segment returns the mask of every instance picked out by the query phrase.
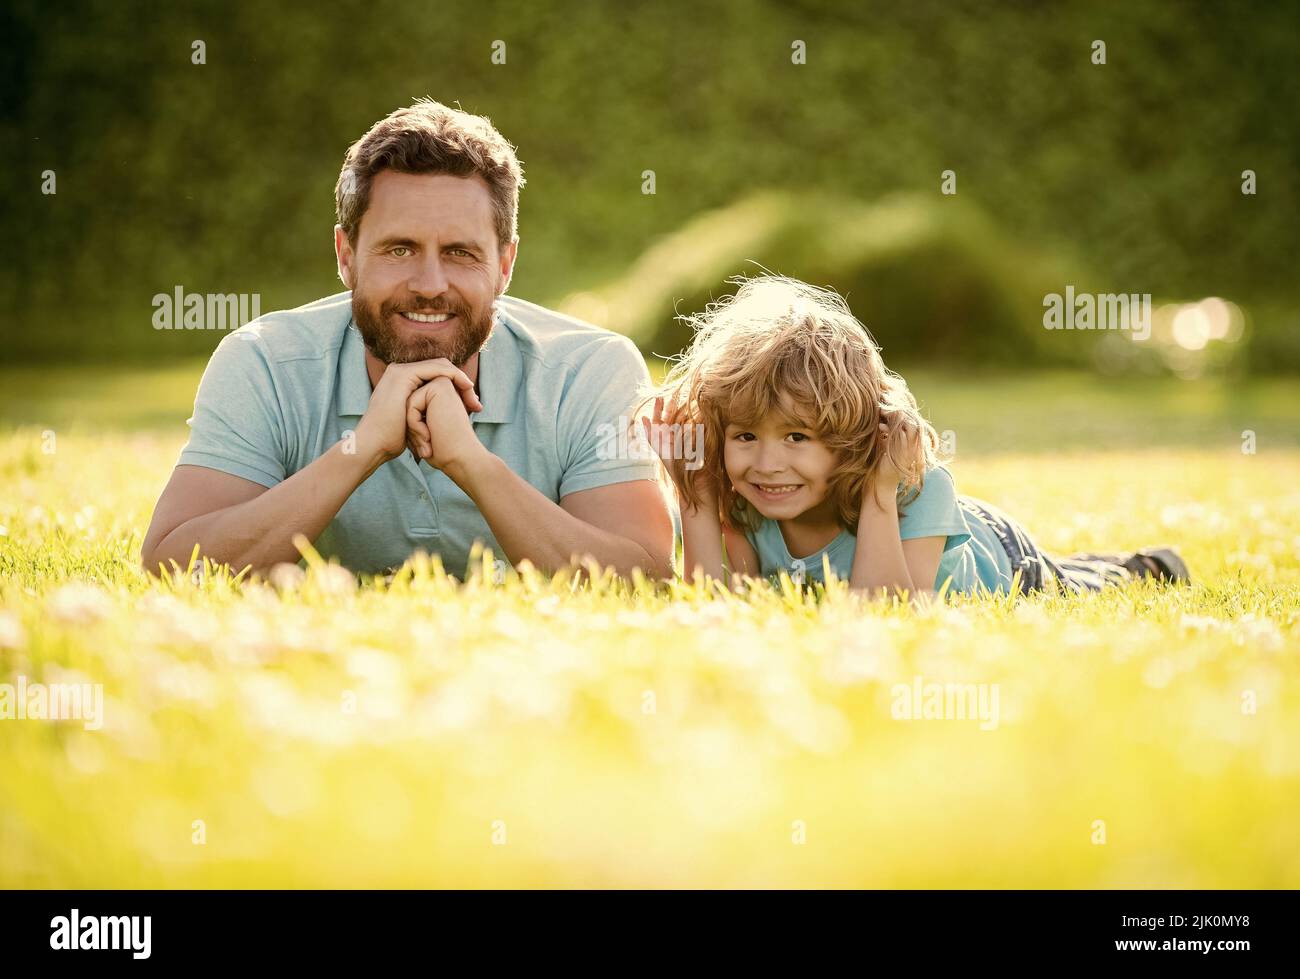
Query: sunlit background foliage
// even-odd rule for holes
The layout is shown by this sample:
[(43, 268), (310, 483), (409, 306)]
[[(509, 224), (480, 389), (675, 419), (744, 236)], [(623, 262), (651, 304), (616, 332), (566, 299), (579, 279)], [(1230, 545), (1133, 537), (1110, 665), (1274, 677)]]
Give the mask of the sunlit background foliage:
[[(0, 226), (11, 249), (0, 269), (5, 357), (161, 359), (211, 350), (219, 335), (152, 330), (150, 298), (180, 285), (193, 292), (261, 294), (263, 310), (295, 306), (339, 289), (332, 259), (333, 188), (345, 147), (390, 110), (425, 95), (490, 116), (518, 149), (529, 179), (522, 203), (517, 295), (590, 312), (663, 354), (665, 313), (696, 311), (729, 273), (765, 267), (845, 290), (890, 353), (916, 359), (1092, 362), (1107, 369), (1300, 369), (1295, 256), (1300, 250), (1300, 134), (1291, 119), (1300, 91), (1294, 64), (1300, 21), (1294, 4), (1120, 2), (847, 4), (834, 2), (488, 3), (333, 2), (299, 5), (209, 2), (149, 4), (15, 0), (0, 15), (4, 202)], [(1093, 350), (1092, 338), (1041, 342), (1042, 295), (1071, 283), (1087, 291), (1147, 293), (1171, 308), (1218, 296), (1243, 311), (1240, 333), (1193, 318), (1156, 339), (1151, 356)], [(602, 295), (637, 266), (650, 279), (631, 294)], [(58, 194), (38, 193), (44, 170), (57, 172)], [(942, 171), (955, 172), (957, 195), (940, 195)], [(1241, 194), (1243, 170), (1256, 172), (1257, 194)], [(191, 63), (193, 41), (205, 42), (206, 63)], [(655, 171), (656, 194), (642, 194), (644, 171)], [(493, 42), (505, 42), (505, 65), (490, 61)], [(1106, 64), (1093, 64), (1093, 41), (1106, 43)], [(793, 42), (806, 45), (806, 64), (792, 64)]]
[[(0, 682), (103, 683), (105, 727), (0, 719), (0, 886), (842, 885), (846, 886), (1293, 887), (1300, 885), (1300, 707), (1296, 681), (1300, 631), (1300, 331), (1297, 327), (1297, 22), (1293, 5), (1010, 3), (499, 3), (133, 4), (13, 0), (0, 15), (5, 260), (0, 268)], [(1096, 597), (964, 602), (922, 611), (770, 586), (735, 597), (692, 586), (489, 575), (417, 562), (393, 580), (358, 580), (326, 565), (259, 583), (221, 573), (157, 583), (138, 570), (139, 541), (178, 450), (199, 372), (220, 332), (152, 329), (152, 296), (173, 291), (259, 294), (264, 312), (334, 293), (332, 188), (346, 146), (389, 110), (426, 95), (493, 117), (527, 166), (515, 292), (632, 335), (657, 373), (687, 337), (675, 319), (726, 292), (725, 278), (765, 268), (840, 289), (907, 377), (936, 429), (953, 437), (958, 488), (1003, 506), (1053, 552), (1176, 545), (1192, 567), (1193, 587), (1167, 590), (1146, 581)], [(1043, 330), (1043, 297), (1065, 289), (1153, 295), (1152, 338)], [(914, 681), (999, 685), (999, 722), (896, 719), (894, 690)], [(44, 170), (57, 172), (57, 194), (40, 194)], [(957, 194), (940, 194), (942, 171), (955, 172)]]

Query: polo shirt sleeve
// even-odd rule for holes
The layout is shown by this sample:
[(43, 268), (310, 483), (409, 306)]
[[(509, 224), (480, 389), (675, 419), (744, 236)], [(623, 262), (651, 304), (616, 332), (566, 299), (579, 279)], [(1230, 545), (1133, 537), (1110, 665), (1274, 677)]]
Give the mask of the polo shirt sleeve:
[(617, 335), (611, 335), (600, 340), (597, 348), (577, 368), (570, 379), (557, 422), (557, 447), (562, 469), (559, 498), (575, 492), (622, 482), (657, 479), (659, 463), (651, 453), (638, 451), (640, 444), (631, 434), (619, 438), (619, 426), (629, 426), (640, 392), (649, 386), (649, 376), (643, 357), (630, 339)]
[(971, 539), (969, 529), (958, 502), (955, 483), (946, 468), (936, 467), (927, 471), (921, 493), (904, 507), (899, 526), (901, 540), (946, 535), (945, 551), (953, 549)]
[(195, 465), (228, 473), (270, 488), (286, 479), (283, 417), (264, 340), (245, 328), (225, 337), (214, 352), (200, 382), (191, 419), (187, 422), (191, 430), (190, 439), (178, 458), (178, 465)]

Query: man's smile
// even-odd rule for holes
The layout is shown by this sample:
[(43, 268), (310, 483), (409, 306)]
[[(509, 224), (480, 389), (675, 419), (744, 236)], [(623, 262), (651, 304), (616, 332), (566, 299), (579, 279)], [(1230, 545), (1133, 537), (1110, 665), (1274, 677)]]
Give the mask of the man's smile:
[(414, 330), (427, 331), (442, 329), (456, 319), (455, 313), (445, 312), (420, 313), (416, 312), (399, 312), (395, 314), (406, 326)]

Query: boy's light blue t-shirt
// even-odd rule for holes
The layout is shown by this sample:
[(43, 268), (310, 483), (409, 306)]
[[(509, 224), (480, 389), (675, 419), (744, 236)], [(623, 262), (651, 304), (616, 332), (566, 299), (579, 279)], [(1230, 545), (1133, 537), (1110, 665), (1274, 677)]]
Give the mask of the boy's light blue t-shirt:
[[(483, 411), (470, 416), (475, 433), (486, 448), (553, 502), (578, 491), (631, 480), (658, 479), (655, 457), (619, 449), (629, 443), (617, 435), (648, 376), (644, 360), (629, 338), (511, 297), (499, 298), (493, 331), (480, 353), (478, 387)], [(305, 467), (357, 428), (372, 395), (362, 340), (352, 321), (350, 293), (345, 292), (294, 310), (268, 314), (227, 336), (215, 350), (201, 381), (189, 425), (192, 434), (177, 463), (217, 469), (271, 488)], [(449, 477), (407, 452), (383, 465), (353, 492), (315, 543), (317, 551), (358, 572), (380, 572), (398, 567), (418, 550), (440, 556), (448, 573), (464, 576), (473, 543), (478, 539), (498, 557), (505, 556), (476, 505)]]
[[(980, 590), (1010, 592), (1013, 577), (1011, 562), (996, 533), (979, 515), (961, 507), (952, 476), (944, 466), (928, 470), (920, 494), (904, 507), (899, 523), (901, 540), (943, 535), (946, 539), (933, 588), (937, 591), (950, 579), (949, 592), (971, 593)], [(763, 577), (775, 577), (783, 570), (792, 576), (803, 575), (804, 580), (824, 581), (823, 558), (828, 558), (832, 570), (843, 581), (851, 576), (857, 537), (845, 529), (824, 548), (799, 560), (790, 555), (778, 521), (763, 519), (755, 532), (746, 530), (746, 537), (755, 549)]]

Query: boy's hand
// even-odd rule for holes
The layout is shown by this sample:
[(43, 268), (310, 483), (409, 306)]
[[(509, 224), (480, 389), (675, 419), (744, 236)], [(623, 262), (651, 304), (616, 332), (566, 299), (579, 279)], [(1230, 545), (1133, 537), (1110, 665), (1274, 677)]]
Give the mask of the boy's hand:
[(683, 414), (674, 399), (665, 404), (664, 397), (656, 397), (651, 418), (641, 418), (644, 435), (669, 475), (672, 476), (672, 463), (681, 457), (688, 460), (686, 467), (697, 489), (706, 500), (716, 499), (716, 489), (698, 465), (689, 465), (693, 453), (701, 453), (704, 447), (694, 441), (703, 433), (693, 426), (688, 432), (682, 420)]
[[(889, 437), (889, 426), (883, 422), (879, 426), (879, 455), (876, 467), (868, 479), (864, 491), (867, 495), (873, 493), (881, 500), (893, 500), (904, 475), (894, 463), (887, 449), (887, 444)], [(918, 433), (909, 425), (905, 425), (902, 452), (905, 458), (913, 458), (917, 447)]]
[(896, 488), (902, 477), (902, 474), (892, 461), (887, 450), (888, 426), (882, 422), (879, 426), (878, 444), (880, 453), (876, 469), (873, 475), (873, 480), (880, 488)]
[(677, 449), (674, 444), (677, 439), (676, 434), (677, 430), (673, 423), (677, 413), (675, 400), (668, 403), (667, 409), (663, 397), (656, 397), (651, 418), (641, 418), (645, 437), (662, 463), (668, 465), (674, 460)]

